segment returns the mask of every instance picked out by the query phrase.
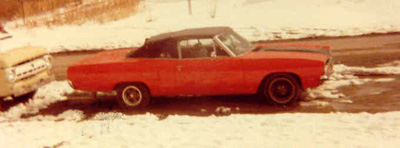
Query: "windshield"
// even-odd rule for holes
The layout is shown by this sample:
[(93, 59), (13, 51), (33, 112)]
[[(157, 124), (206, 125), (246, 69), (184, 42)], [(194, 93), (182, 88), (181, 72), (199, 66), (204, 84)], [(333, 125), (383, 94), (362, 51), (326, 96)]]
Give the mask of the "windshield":
[(218, 36), (218, 39), (226, 46), (236, 55), (240, 55), (245, 53), (253, 49), (254, 47), (251, 43), (241, 36), (232, 30), (228, 31), (223, 34)]

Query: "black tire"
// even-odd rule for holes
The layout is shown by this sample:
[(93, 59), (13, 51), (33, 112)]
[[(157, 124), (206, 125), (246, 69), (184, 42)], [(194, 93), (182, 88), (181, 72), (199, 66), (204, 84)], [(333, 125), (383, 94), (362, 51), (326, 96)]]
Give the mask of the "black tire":
[(149, 104), (150, 100), (150, 96), (149, 91), (145, 85), (136, 83), (131, 83), (133, 84), (128, 84), (122, 85), (117, 88), (118, 94), (118, 102), (121, 107), (127, 109), (134, 109), (143, 108), (147, 106)]
[(299, 98), (301, 93), (301, 89), (299, 84), (297, 80), (292, 76), (288, 74), (276, 74), (268, 78), (262, 86), (262, 93), (264, 97), (270, 104), (285, 105), (289, 104), (295, 101)]

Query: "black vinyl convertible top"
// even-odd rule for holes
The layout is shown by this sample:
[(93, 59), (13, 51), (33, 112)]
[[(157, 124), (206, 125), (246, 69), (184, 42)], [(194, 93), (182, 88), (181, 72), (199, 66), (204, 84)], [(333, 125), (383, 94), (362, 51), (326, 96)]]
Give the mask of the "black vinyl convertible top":
[(199, 38), (211, 38), (215, 36), (231, 30), (233, 29), (229, 27), (205, 27), (203, 28), (198, 28), (188, 29), (172, 32), (165, 33), (150, 37), (150, 38), (146, 39), (146, 41), (144, 45), (137, 50), (133, 50), (126, 56), (129, 57), (159, 57), (162, 50), (170, 50), (172, 54), (173, 55), (170, 56), (178, 58), (177, 47), (177, 41), (181, 40)]
[(229, 27), (222, 26), (224, 27), (210, 27), (198, 28), (188, 29), (172, 32), (165, 33), (154, 36), (151, 37), (146, 40), (146, 42), (154, 42), (171, 39), (180, 40), (178, 39), (197, 38), (211, 38), (216, 35), (223, 33), (232, 29)]

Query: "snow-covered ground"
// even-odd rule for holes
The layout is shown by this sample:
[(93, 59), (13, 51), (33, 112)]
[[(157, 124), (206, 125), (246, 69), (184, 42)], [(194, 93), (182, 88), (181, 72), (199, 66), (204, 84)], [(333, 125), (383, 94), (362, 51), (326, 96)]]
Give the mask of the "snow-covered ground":
[(33, 114), (39, 112), (40, 108), (41, 109), (47, 108), (47, 106), (58, 101), (66, 100), (67, 99), (66, 94), (72, 93), (74, 91), (68, 84), (68, 82), (64, 81), (54, 81), (38, 89), (38, 90), (32, 100), (31, 98), (27, 103), (21, 104), (18, 105), (11, 108), (6, 112), (0, 112), (0, 122), (5, 121), (9, 121), (18, 120), (23, 115)]
[[(100, 24), (89, 22), (80, 26), (70, 25), (46, 27), (40, 27), (29, 29), (23, 27), (15, 28), (20, 21), (9, 22), (5, 25), (6, 29), (13, 37), (12, 39), (0, 42), (1, 51), (7, 50), (13, 47), (25, 45), (37, 45), (46, 47), (51, 52), (56, 52), (74, 50), (110, 49), (124, 47), (140, 46), (144, 42), (145, 38), (164, 32), (196, 27), (215, 26), (230, 26), (250, 40), (252, 41), (311, 37), (320, 36), (342, 36), (366, 34), (374, 32), (387, 32), (400, 31), (400, 2), (397, 0), (386, 0), (382, 1), (374, 0), (303, 0), (299, 1), (293, 0), (192, 0), (193, 15), (188, 14), (188, 0), (146, 0), (141, 5), (138, 13), (126, 19)], [(214, 13), (216, 17), (212, 17)]]
[[(79, 110), (68, 110), (56, 116), (50, 115), (38, 115), (26, 118), (21, 118), (22, 115), (33, 114), (53, 103), (66, 99), (65, 95), (74, 91), (65, 81), (57, 81), (40, 88), (35, 97), (26, 103), (15, 106), (5, 112), (0, 113), (0, 147), (138, 147), (336, 147), (391, 147), (396, 148), (400, 146), (398, 142), (400, 138), (400, 112), (391, 112), (374, 114), (366, 113), (331, 113), (327, 114), (315, 113), (311, 114), (307, 113), (261, 114), (257, 115), (251, 114), (235, 114), (227, 116), (216, 116), (200, 117), (176, 115), (169, 115), (165, 119), (161, 119), (156, 115), (148, 113), (144, 115), (127, 115), (115, 112), (99, 112), (92, 118), (85, 120), (85, 114)], [(367, 82), (385, 82), (395, 80), (390, 78), (374, 79), (361, 79), (354, 74), (400, 74), (399, 61), (385, 64), (377, 68), (350, 67), (342, 65), (334, 65), (335, 72), (325, 84), (317, 88), (308, 90), (310, 94), (306, 99), (318, 101), (318, 98), (328, 98), (345, 99), (345, 95), (338, 91), (339, 86), (354, 85), (360, 85)]]
[(0, 124), (0, 147), (22, 147), (26, 148), (35, 147), (94, 147), (98, 148), (119, 147), (123, 148), (128, 147), (223, 147), (231, 148), (240, 147), (329, 147), (336, 148), (359, 147), (374, 148), (378, 147), (393, 148), (399, 147), (400, 131), (400, 112), (391, 112), (375, 114), (361, 113), (355, 114), (341, 113), (319, 114), (305, 114), (301, 113), (289, 114), (245, 115), (235, 115), (220, 117), (213, 116), (207, 117), (198, 117), (171, 115), (160, 121), (156, 116), (151, 114), (128, 116), (118, 113), (98, 113), (94, 119), (80, 122), (75, 120), (53, 121), (32, 121), (6, 122)]
[(11, 36), (9, 34), (0, 32), (0, 40), (6, 39), (7, 38)]
[(361, 79), (354, 75), (400, 75), (400, 65), (396, 65), (399, 61), (394, 62), (385, 64), (383, 66), (374, 68), (356, 67), (350, 67), (342, 64), (334, 65), (334, 70), (335, 72), (331, 75), (330, 79), (326, 81), (321, 85), (316, 88), (311, 89), (307, 89), (308, 95), (305, 99), (309, 100), (319, 98), (343, 98), (346, 96), (340, 92), (336, 89), (342, 86), (355, 85), (359, 85), (363, 84), (367, 82), (384, 82), (393, 81), (395, 78), (387, 78), (371, 79), (367, 78)]

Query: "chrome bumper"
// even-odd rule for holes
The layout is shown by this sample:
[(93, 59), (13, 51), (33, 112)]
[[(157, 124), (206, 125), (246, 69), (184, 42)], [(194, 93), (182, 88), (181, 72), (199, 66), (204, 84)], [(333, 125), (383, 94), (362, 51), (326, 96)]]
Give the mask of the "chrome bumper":
[(334, 72), (333, 67), (333, 61), (331, 60), (330, 59), (328, 63), (326, 63), (325, 67), (325, 71), (324, 75), (320, 77), (320, 81), (319, 84), (322, 84), (324, 81), (329, 80), (330, 77), (333, 73)]
[(28, 79), (15, 82), (10, 84), (10, 89), (12, 93), (11, 95), (15, 97), (18, 97), (27, 94), (36, 90), (40, 87), (45, 85), (49, 83), (55, 79), (54, 76), (49, 74), (50, 73), (46, 71), (44, 72), (39, 74), (32, 77)]

